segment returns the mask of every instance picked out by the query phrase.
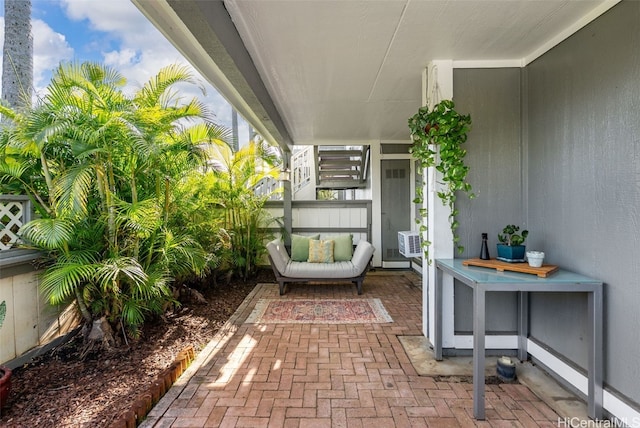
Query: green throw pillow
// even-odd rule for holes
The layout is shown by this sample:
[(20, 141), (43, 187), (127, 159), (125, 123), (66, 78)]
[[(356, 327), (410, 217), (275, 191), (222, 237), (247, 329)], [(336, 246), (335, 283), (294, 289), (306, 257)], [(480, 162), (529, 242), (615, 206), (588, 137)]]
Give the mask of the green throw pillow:
[(292, 234), (291, 251), (291, 261), (305, 262), (308, 260), (309, 254), (309, 243), (310, 239), (319, 239), (319, 234), (308, 236), (304, 236), (300, 235)]
[(334, 240), (309, 240), (309, 255), (308, 262), (313, 263), (334, 263)]
[(334, 261), (351, 261), (353, 254), (353, 238), (352, 234), (347, 234), (325, 238), (328, 240), (332, 240), (335, 242), (334, 249)]

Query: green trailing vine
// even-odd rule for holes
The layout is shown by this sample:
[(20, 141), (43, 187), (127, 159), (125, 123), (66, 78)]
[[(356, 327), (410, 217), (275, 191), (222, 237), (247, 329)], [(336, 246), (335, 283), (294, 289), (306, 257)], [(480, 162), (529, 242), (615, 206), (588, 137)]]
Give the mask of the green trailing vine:
[[(437, 193), (443, 205), (450, 208), (449, 221), (454, 243), (459, 252), (463, 252), (465, 248), (458, 243), (460, 239), (456, 231), (459, 226), (457, 219), (458, 211), (455, 207), (456, 192), (461, 191), (467, 194), (469, 198), (473, 198), (472, 187), (465, 179), (470, 168), (463, 162), (467, 151), (461, 146), (467, 139), (467, 134), (471, 128), (471, 120), (470, 115), (461, 115), (454, 108), (454, 102), (450, 100), (443, 100), (430, 109), (426, 107), (421, 107), (416, 114), (409, 118), (408, 123), (411, 133), (412, 145), (410, 151), (415, 159), (418, 160), (422, 169), (433, 167), (441, 174), (440, 179), (444, 185)], [(427, 227), (425, 219), (428, 214), (426, 208), (420, 208), (420, 218), (416, 219), (422, 233), (426, 231)], [(417, 186), (414, 203), (423, 204), (423, 186)], [(429, 252), (430, 241), (424, 240), (422, 244), (426, 260), (430, 263)]]

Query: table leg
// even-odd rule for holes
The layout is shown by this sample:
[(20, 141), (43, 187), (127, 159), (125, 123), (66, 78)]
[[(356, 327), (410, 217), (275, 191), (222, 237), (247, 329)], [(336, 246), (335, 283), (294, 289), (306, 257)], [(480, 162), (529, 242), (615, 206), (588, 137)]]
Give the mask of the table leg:
[(479, 420), (485, 420), (485, 377), (484, 373), (485, 361), (485, 292), (482, 286), (477, 284), (473, 289), (473, 336), (474, 340), (473, 351), (473, 399), (474, 417)]
[(442, 355), (443, 351), (442, 350), (443, 323), (442, 316), (443, 318), (442, 309), (442, 278), (444, 273), (436, 267), (435, 272), (435, 285), (434, 296), (435, 300), (434, 339), (434, 348), (435, 359), (440, 362), (443, 358)]
[(603, 415), (603, 341), (602, 337), (603, 329), (603, 295), (602, 288), (599, 288), (588, 294), (588, 320), (591, 331), (590, 351), (588, 361), (588, 413), (591, 418), (595, 420), (602, 419)]
[(518, 359), (522, 362), (526, 361), (528, 357), (527, 341), (529, 328), (528, 325), (529, 314), (528, 316), (529, 306), (528, 302), (529, 298), (529, 293), (523, 291), (518, 293), (519, 306), (518, 311)]

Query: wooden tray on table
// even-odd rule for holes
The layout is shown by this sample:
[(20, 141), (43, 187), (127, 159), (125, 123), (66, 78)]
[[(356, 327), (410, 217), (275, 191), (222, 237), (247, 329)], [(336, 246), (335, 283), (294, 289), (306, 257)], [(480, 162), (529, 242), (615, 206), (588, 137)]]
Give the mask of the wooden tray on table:
[(496, 259), (484, 260), (476, 258), (465, 260), (461, 263), (465, 266), (476, 266), (496, 269), (498, 271), (510, 271), (529, 274), (533, 274), (545, 278), (559, 269), (559, 267), (555, 265), (548, 265), (544, 264), (540, 267), (532, 267), (527, 264), (529, 263), (514, 263), (504, 262)]

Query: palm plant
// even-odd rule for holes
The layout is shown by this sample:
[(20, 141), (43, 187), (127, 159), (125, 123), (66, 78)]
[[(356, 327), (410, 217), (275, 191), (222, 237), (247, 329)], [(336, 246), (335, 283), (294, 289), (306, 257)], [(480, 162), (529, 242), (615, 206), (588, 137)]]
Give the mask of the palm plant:
[[(14, 116), (14, 127), (6, 129), (0, 143), (0, 178), (13, 185), (17, 183), (40, 204), (42, 216), (22, 228), (24, 238), (51, 256), (51, 262), (43, 276), (42, 289), (52, 303), (59, 303), (74, 297), (86, 322), (105, 316), (112, 324), (134, 333), (148, 314), (158, 313), (172, 297), (169, 286), (173, 278), (187, 272), (200, 273), (206, 265), (206, 253), (191, 237), (171, 231), (169, 218), (173, 203), (172, 191), (190, 171), (204, 166), (203, 144), (221, 144), (226, 131), (210, 121), (210, 115), (204, 106), (196, 100), (181, 105), (172, 88), (178, 83), (193, 83), (192, 75), (183, 67), (171, 66), (163, 69), (132, 96), (126, 96), (123, 90), (126, 80), (115, 70), (93, 63), (61, 65), (55, 73), (44, 99), (23, 115)], [(37, 172), (38, 179), (29, 178)]]
[(193, 236), (199, 236), (215, 256), (211, 261), (217, 270), (241, 276), (245, 280), (253, 274), (265, 250), (264, 243), (270, 237), (266, 227), (275, 220), (262, 208), (269, 196), (257, 196), (252, 188), (265, 177), (277, 178), (279, 158), (272, 148), (262, 141), (252, 142), (235, 152), (227, 144), (207, 147), (210, 169), (204, 176), (189, 182), (184, 191), (189, 192), (195, 196), (182, 199), (192, 201), (193, 205), (186, 208), (182, 224), (187, 227), (199, 229)]

